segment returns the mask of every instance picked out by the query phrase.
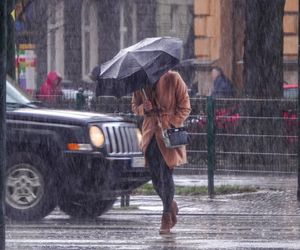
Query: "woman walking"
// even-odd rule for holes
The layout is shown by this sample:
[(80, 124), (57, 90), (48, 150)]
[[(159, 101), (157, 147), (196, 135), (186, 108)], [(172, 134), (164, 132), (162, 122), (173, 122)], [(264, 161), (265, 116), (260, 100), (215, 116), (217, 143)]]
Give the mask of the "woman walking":
[(178, 166), (187, 162), (185, 145), (178, 148), (167, 148), (163, 141), (162, 130), (173, 127), (181, 127), (191, 111), (189, 96), (186, 84), (178, 73), (173, 71), (169, 71), (159, 78), (159, 81), (152, 87), (148, 87), (144, 90), (138, 90), (133, 94), (132, 103), (132, 111), (136, 114), (144, 117), (142, 129), (142, 144), (141, 146), (145, 156), (146, 164), (150, 171), (153, 185), (163, 204), (163, 210), (161, 222), (161, 226), (159, 232), (161, 234), (166, 234), (170, 233), (170, 229), (175, 226), (177, 221), (178, 207), (174, 199), (175, 188), (173, 178), (173, 169)]

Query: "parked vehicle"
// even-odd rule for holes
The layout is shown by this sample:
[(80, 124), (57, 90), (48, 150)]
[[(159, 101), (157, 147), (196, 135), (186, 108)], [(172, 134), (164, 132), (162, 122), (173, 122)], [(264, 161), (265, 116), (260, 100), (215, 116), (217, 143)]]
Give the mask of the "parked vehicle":
[(17, 220), (36, 220), (45, 217), (58, 205), (65, 212), (71, 216), (80, 218), (85, 217), (94, 218), (109, 210), (118, 196), (129, 193), (137, 187), (149, 181), (150, 177), (143, 165), (143, 159), (139, 144), (141, 134), (135, 123), (126, 120), (120, 117), (101, 114), (66, 110), (60, 110), (41, 108), (37, 102), (29, 98), (19, 89), (7, 80), (6, 104), (7, 108), (7, 154), (6, 185), (6, 214), (9, 218)]

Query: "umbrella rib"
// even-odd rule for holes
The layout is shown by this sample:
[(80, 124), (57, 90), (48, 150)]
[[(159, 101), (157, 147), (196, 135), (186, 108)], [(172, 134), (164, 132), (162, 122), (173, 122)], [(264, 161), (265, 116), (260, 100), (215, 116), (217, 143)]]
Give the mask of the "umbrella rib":
[[(133, 56), (132, 52), (137, 53), (154, 52), (163, 52), (171, 56), (175, 56), (161, 49), (154, 50), (150, 50), (144, 49), (143, 50), (127, 51), (125, 49), (127, 56), (129, 54)], [(114, 60), (116, 60), (116, 59), (114, 58), (119, 54), (119, 52), (116, 56), (109, 61), (103, 64), (104, 67), (107, 63), (108, 64)], [(125, 56), (118, 58), (117, 60), (121, 60), (124, 61), (125, 57)], [(113, 65), (114, 66), (116, 65), (112, 64), (106, 69), (105, 69), (106, 71), (110, 69)]]
[[(127, 51), (127, 55), (130, 55), (136, 62), (136, 63), (140, 65), (140, 68), (138, 68), (134, 71), (132, 71), (129, 73), (121, 77), (116, 76), (116, 78), (121, 79), (122, 79), (126, 78), (135, 73), (141, 70), (145, 71), (143, 66), (141, 65), (140, 64), (137, 59), (134, 55), (133, 53), (129, 53), (132, 51)], [(123, 60), (124, 62), (125, 58), (123, 58)], [(135, 50), (134, 53), (136, 52)]]
[(166, 51), (165, 51), (161, 49), (156, 49), (158, 50), (138, 50), (134, 51), (134, 53), (138, 53), (153, 52), (162, 52), (174, 57), (175, 56), (171, 54)]
[[(120, 79), (124, 79), (124, 78), (128, 77), (134, 73), (139, 71), (142, 70), (143, 70), (148, 77), (149, 77), (146, 71), (145, 72), (145, 68), (159, 57), (159, 56), (158, 54), (155, 58), (151, 58), (151, 61), (146, 63), (143, 67), (141, 64), (140, 69), (136, 70), (138, 71), (132, 72), (130, 73), (120, 78)], [(136, 61), (137, 63), (138, 61), (135, 56), (131, 53), (130, 53)]]
[[(178, 58), (178, 54), (177, 43), (174, 43), (174, 46), (168, 51), (167, 47), (160, 41), (158, 41), (162, 38), (147, 38), (147, 39), (129, 47), (121, 50), (116, 56), (106, 63), (103, 64), (100, 75), (104, 79), (122, 79), (126, 78), (135, 73), (139, 71), (144, 71), (147, 76), (149, 77), (146, 70), (162, 53), (171, 57)], [(154, 57), (148, 58), (147, 53), (155, 54), (155, 53), (159, 54)], [(137, 56), (141, 53), (144, 53), (144, 56)], [(126, 70), (127, 66), (131, 71)], [(161, 48), (157, 47), (156, 42)], [(120, 74), (123, 70), (124, 75)], [(148, 40), (148, 43), (145, 41)]]
[[(147, 76), (149, 79), (149, 76), (146, 70), (144, 70), (160, 56), (160, 55), (155, 56), (157, 57), (151, 58), (151, 61), (146, 63), (146, 64), (142, 66), (142, 65), (135, 71), (133, 71), (121, 77), (115, 77), (121, 80), (126, 78), (137, 72), (141, 70), (145, 71), (144, 72)], [(136, 61), (137, 62), (139, 62), (135, 59), (137, 58), (131, 53), (130, 53)], [(173, 56), (169, 54), (163, 51), (165, 53), (171, 56)]]
[[(121, 67), (123, 62), (126, 58), (127, 57), (121, 57), (117, 59), (118, 61), (117, 60), (118, 64), (118, 71), (119, 71)], [(106, 70), (100, 73), (103, 74), (113, 67), (116, 67), (116, 63), (114, 61), (114, 63), (108, 66), (108, 68), (104, 69)], [(114, 58), (108, 62), (102, 65), (106, 66), (104, 65), (107, 64), (108, 64), (114, 60)], [(107, 78), (111, 78), (109, 77), (103, 77), (104, 79)], [(115, 77), (118, 78), (118, 76)]]

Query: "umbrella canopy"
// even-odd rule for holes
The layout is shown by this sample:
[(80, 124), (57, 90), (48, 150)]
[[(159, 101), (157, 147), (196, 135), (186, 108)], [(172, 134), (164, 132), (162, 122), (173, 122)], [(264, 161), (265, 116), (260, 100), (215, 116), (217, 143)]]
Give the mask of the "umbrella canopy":
[(152, 38), (147, 38), (127, 48), (123, 49), (111, 60), (101, 65), (100, 79), (103, 79), (103, 84), (111, 84), (115, 91), (115, 95), (120, 96), (133, 92), (150, 84), (151, 85), (158, 81), (161, 76), (170, 69), (179, 63), (181, 54), (182, 42), (180, 39), (171, 37), (156, 37)]

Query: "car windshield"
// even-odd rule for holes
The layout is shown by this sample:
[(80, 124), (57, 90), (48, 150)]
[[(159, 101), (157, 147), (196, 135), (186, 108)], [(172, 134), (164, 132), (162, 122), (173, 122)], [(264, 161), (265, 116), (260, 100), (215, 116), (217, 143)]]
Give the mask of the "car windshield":
[(17, 106), (26, 106), (31, 107), (31, 103), (32, 105), (34, 102), (34, 100), (29, 97), (24, 93), (22, 91), (20, 88), (13, 84), (8, 80), (6, 82), (6, 104), (12, 106), (12, 105)]

